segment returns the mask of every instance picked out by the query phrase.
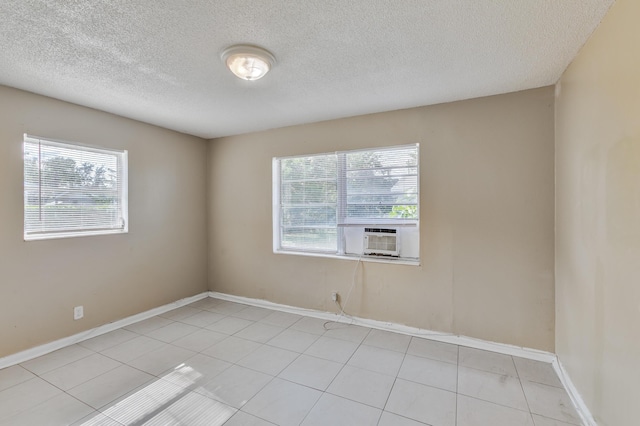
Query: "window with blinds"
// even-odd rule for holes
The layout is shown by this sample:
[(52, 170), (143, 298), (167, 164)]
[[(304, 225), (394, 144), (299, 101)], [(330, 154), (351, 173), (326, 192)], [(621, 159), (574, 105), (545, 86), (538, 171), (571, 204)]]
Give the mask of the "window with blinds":
[(337, 166), (335, 154), (326, 154), (303, 157), (281, 159), (279, 163), (280, 175), (280, 246), (287, 249), (324, 251), (335, 252), (337, 246), (336, 219), (338, 194), (337, 185)]
[(24, 239), (29, 240), (127, 232), (127, 152), (90, 147), (44, 139), (25, 135), (24, 140)]
[(274, 158), (274, 250), (338, 253), (344, 253), (344, 238), (341, 238), (342, 228), (363, 225), (417, 225), (419, 218), (419, 175), (418, 144), (411, 145), (329, 153), (297, 157)]
[(417, 145), (403, 147), (345, 152), (337, 154), (340, 162), (344, 165), (343, 177), (345, 185), (342, 195), (343, 201), (342, 206), (344, 210), (340, 222), (344, 224), (390, 224), (402, 222), (414, 221), (418, 220), (418, 156)]

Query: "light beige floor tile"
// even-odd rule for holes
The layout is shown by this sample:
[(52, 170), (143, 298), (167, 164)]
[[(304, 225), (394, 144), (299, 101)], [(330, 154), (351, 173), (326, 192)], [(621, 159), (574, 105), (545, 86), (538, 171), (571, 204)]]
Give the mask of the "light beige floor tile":
[(272, 311), (267, 309), (251, 306), (247, 307), (232, 314), (232, 316), (249, 320), (254, 321), (258, 321), (266, 317), (272, 313)]
[(363, 369), (353, 367), (346, 365), (333, 381), (327, 390), (329, 393), (369, 405), (381, 409), (384, 407), (390, 392), (394, 383), (394, 378), (389, 376)]
[(138, 334), (125, 329), (118, 329), (108, 333), (80, 342), (79, 345), (97, 352), (99, 352), (139, 336)]
[(212, 308), (218, 305), (223, 302), (219, 299), (211, 298), (212, 297), (207, 297), (192, 303), (187, 306), (198, 309), (202, 309), (204, 310)]
[(158, 426), (177, 425), (200, 426), (210, 426), (226, 424), (225, 422), (238, 411), (237, 410), (218, 401), (206, 397), (200, 394), (194, 392), (190, 392), (171, 404), (160, 412), (144, 423), (145, 426)]
[(248, 326), (235, 334), (234, 336), (261, 343), (265, 343), (282, 332), (285, 329), (258, 322)]
[(280, 373), (279, 377), (296, 383), (324, 391), (330, 384), (341, 370), (344, 364), (302, 354)]
[(301, 331), (313, 334), (322, 335), (328, 330), (325, 327), (325, 323), (328, 323), (328, 321), (321, 319), (309, 317), (304, 317), (289, 327), (292, 329)]
[(313, 389), (276, 378), (272, 381), (253, 397), (243, 408), (244, 411), (282, 426), (296, 426), (300, 424), (321, 396), (321, 392)]
[(407, 354), (398, 375), (399, 378), (450, 391), (456, 392), (457, 386), (457, 366), (453, 364), (441, 361), (410, 355)]
[(346, 363), (359, 346), (357, 343), (323, 336), (321, 336), (318, 340), (311, 345), (304, 353), (313, 356), (337, 362)]
[(523, 380), (522, 384), (531, 412), (546, 417), (577, 425), (581, 423), (579, 416), (572, 403), (567, 393), (564, 389)]
[(518, 377), (514, 362), (511, 356), (503, 354), (471, 348), (464, 347), (460, 347), (459, 352), (459, 365), (466, 367), (473, 368), (501, 375), (508, 375), (514, 377)]
[(409, 346), (407, 350), (407, 354), (423, 357), (445, 362), (456, 364), (458, 363), (458, 346), (451, 344), (439, 342), (422, 338), (412, 337)]
[(259, 321), (267, 324), (279, 327), (285, 328), (289, 327), (298, 321), (302, 318), (302, 316), (284, 312), (280, 312), (276, 311), (271, 313)]
[(177, 367), (169, 369), (160, 375), (161, 378), (184, 387), (192, 387), (202, 385), (211, 380), (217, 375), (226, 369), (232, 366), (232, 364), (218, 359), (201, 354), (197, 354), (186, 360)]
[(71, 395), (94, 408), (98, 409), (138, 387), (153, 380), (153, 376), (126, 365), (119, 367), (67, 391)]
[(562, 388), (562, 384), (551, 364), (543, 362), (516, 357), (513, 357), (519, 376), (521, 379)]
[(62, 391), (40, 378), (36, 377), (11, 387), (0, 392), (0, 421), (10, 417), (15, 416), (22, 412), (29, 410), (46, 401), (54, 397), (62, 394)]
[(125, 426), (120, 423), (97, 411), (94, 412), (72, 424), (71, 426)]
[(285, 330), (267, 342), (268, 345), (301, 353), (310, 347), (320, 336), (313, 334), (291, 329), (285, 329)]
[(223, 301), (216, 306), (208, 310), (226, 315), (229, 315), (239, 311), (246, 308), (248, 305), (241, 304), (227, 301)]
[(527, 411), (522, 411), (469, 397), (462, 395), (458, 395), (457, 408), (457, 426), (484, 426), (488, 425), (495, 426), (534, 426), (531, 414)]
[(273, 378), (266, 374), (235, 365), (217, 375), (210, 381), (194, 390), (199, 393), (224, 403), (235, 408), (240, 408), (246, 404), (250, 399), (270, 382)]
[(274, 424), (272, 423), (249, 414), (241, 411), (237, 411), (234, 415), (224, 426), (273, 426)]
[(534, 414), (533, 413), (533, 418), (535, 426), (575, 426), (575, 424), (568, 423), (553, 419)]
[(7, 389), (13, 386), (24, 382), (28, 380), (36, 377), (34, 374), (19, 365), (14, 365), (0, 370), (0, 391)]
[(191, 325), (199, 327), (205, 327), (214, 323), (227, 317), (218, 313), (206, 311), (202, 311), (200, 312), (185, 318), (179, 320), (180, 322)]
[(28, 370), (37, 375), (41, 375), (45, 373), (90, 355), (95, 352), (78, 345), (73, 345), (55, 351), (23, 363), (21, 365)]
[(400, 379), (397, 379), (394, 385), (388, 401), (386, 405), (385, 410), (396, 414), (405, 417), (436, 426), (455, 426), (456, 418), (456, 394), (451, 392)]
[(268, 374), (273, 376), (277, 375), (296, 359), (300, 354), (298, 353), (266, 345), (265, 344), (237, 362), (238, 365)]
[(140, 336), (107, 349), (101, 352), (103, 355), (121, 362), (125, 363), (161, 347), (166, 347), (167, 344), (155, 339), (144, 336)]
[(224, 334), (231, 335), (238, 332), (254, 323), (253, 321), (232, 317), (226, 317), (212, 324), (205, 327), (206, 329)]
[(140, 370), (156, 376), (171, 368), (174, 368), (178, 366), (188, 359), (195, 355), (195, 352), (186, 349), (171, 345), (167, 345), (149, 352), (135, 359), (128, 362), (129, 365)]
[(140, 334), (145, 334), (159, 328), (163, 327), (170, 324), (174, 322), (172, 320), (158, 316), (155, 316), (124, 327), (124, 329)]
[(188, 335), (197, 332), (201, 328), (187, 324), (179, 322), (175, 322), (168, 325), (147, 333), (148, 337), (168, 343), (172, 342)]
[(404, 357), (403, 353), (380, 348), (363, 345), (361, 345), (355, 352), (349, 360), (348, 365), (357, 367), (377, 372), (395, 377), (398, 373), (403, 362)]
[(377, 426), (381, 414), (381, 410), (359, 403), (350, 400), (325, 393), (321, 397), (309, 413), (303, 422), (301, 426), (324, 426), (328, 425), (335, 426)]
[(173, 345), (197, 352), (200, 352), (216, 343), (220, 342), (228, 337), (227, 335), (204, 329), (202, 329), (194, 333), (189, 334), (172, 342)]
[(228, 362), (235, 363), (263, 345), (252, 341), (231, 336), (202, 351), (203, 354), (217, 358)]
[(380, 330), (372, 329), (362, 343), (366, 345), (395, 351), (405, 353), (411, 340), (411, 337), (406, 335)]
[(500, 375), (488, 372), (460, 366), (458, 369), (458, 393), (475, 398), (525, 411), (528, 411), (528, 406), (519, 379), (508, 375)]
[(134, 425), (141, 424), (145, 422), (156, 414), (167, 408), (171, 403), (184, 397), (190, 393), (190, 390), (162, 380), (154, 380), (137, 387), (107, 404), (100, 409), (102, 413), (119, 422), (126, 425)]
[(121, 363), (105, 356), (96, 353), (44, 374), (41, 377), (55, 386), (63, 390), (67, 390), (79, 385), (100, 375), (106, 372), (114, 369), (122, 365)]
[(159, 316), (175, 321), (177, 321), (198, 313), (202, 311), (188, 306), (182, 306), (184, 307), (177, 308), (159, 315)]
[(378, 426), (425, 426), (425, 423), (420, 422), (385, 411), (384, 411), (381, 416)]
[(363, 327), (338, 323), (331, 323), (327, 325), (328, 329), (324, 335), (324, 336), (354, 342), (359, 344), (364, 340), (371, 330), (370, 328)]
[(0, 425), (5, 426), (25, 426), (48, 425), (68, 425), (88, 415), (94, 411), (92, 408), (65, 393), (62, 393), (32, 408), (17, 415), (4, 420), (0, 420)]

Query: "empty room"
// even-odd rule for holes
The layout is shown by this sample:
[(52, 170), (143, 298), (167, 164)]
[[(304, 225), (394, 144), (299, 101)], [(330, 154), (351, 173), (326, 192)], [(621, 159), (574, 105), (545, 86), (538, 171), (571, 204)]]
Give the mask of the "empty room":
[(245, 0), (119, 1), (3, 0), (0, 9), (0, 425), (447, 426), (633, 426), (640, 423), (635, 410), (640, 400), (640, 28), (640, 2), (633, 0), (457, 0), (249, 1)]

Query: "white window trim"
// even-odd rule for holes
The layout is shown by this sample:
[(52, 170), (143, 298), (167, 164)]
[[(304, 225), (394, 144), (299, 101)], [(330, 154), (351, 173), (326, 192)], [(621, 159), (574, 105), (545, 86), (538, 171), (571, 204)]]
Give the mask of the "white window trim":
[[(71, 148), (76, 147), (80, 149), (99, 153), (110, 152), (118, 155), (118, 165), (121, 171), (120, 175), (121, 181), (119, 198), (120, 196), (121, 210), (123, 224), (122, 228), (114, 229), (113, 228), (66, 231), (45, 231), (37, 233), (27, 233), (23, 224), (23, 235), (24, 241), (33, 241), (55, 239), (118, 234), (124, 234), (129, 232), (128, 203), (128, 151), (100, 147), (84, 144), (47, 138), (26, 134), (23, 135), (23, 151), (27, 139), (46, 141), (48, 145), (54, 146), (58, 145), (62, 147)], [(23, 199), (23, 219), (25, 215), (24, 206), (26, 204)], [(24, 156), (23, 158), (23, 169), (24, 167)]]
[[(372, 262), (377, 263), (389, 263), (416, 266), (420, 266), (421, 262), (420, 258), (404, 257), (395, 258), (353, 254), (345, 253), (345, 244), (343, 230), (347, 227), (368, 227), (376, 225), (398, 228), (405, 227), (419, 227), (420, 219), (420, 198), (418, 198), (417, 209), (418, 219), (407, 219), (403, 220), (395, 219), (347, 220), (345, 210), (345, 204), (339, 202), (338, 206), (336, 227), (338, 234), (338, 244), (337, 251), (309, 250), (311, 249), (298, 250), (289, 248), (281, 249), (280, 208), (280, 160), (298, 158), (304, 158), (316, 155), (325, 155), (330, 153), (317, 153), (315, 154), (276, 157), (272, 159), (272, 231), (273, 254), (278, 254), (308, 256)], [(417, 166), (418, 172), (417, 184), (418, 196), (420, 192), (420, 154), (419, 143), (411, 144), (381, 147), (366, 148), (356, 150), (336, 151), (336, 154), (350, 152), (361, 152), (375, 150), (394, 150), (415, 146), (418, 154)], [(345, 166), (338, 164), (338, 194), (346, 192), (345, 185)]]

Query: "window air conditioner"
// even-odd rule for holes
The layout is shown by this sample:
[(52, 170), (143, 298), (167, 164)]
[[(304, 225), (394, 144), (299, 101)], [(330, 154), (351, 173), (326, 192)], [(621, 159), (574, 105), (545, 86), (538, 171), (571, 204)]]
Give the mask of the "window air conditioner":
[(364, 228), (364, 249), (363, 254), (368, 255), (399, 256), (399, 245), (397, 229), (389, 228)]

